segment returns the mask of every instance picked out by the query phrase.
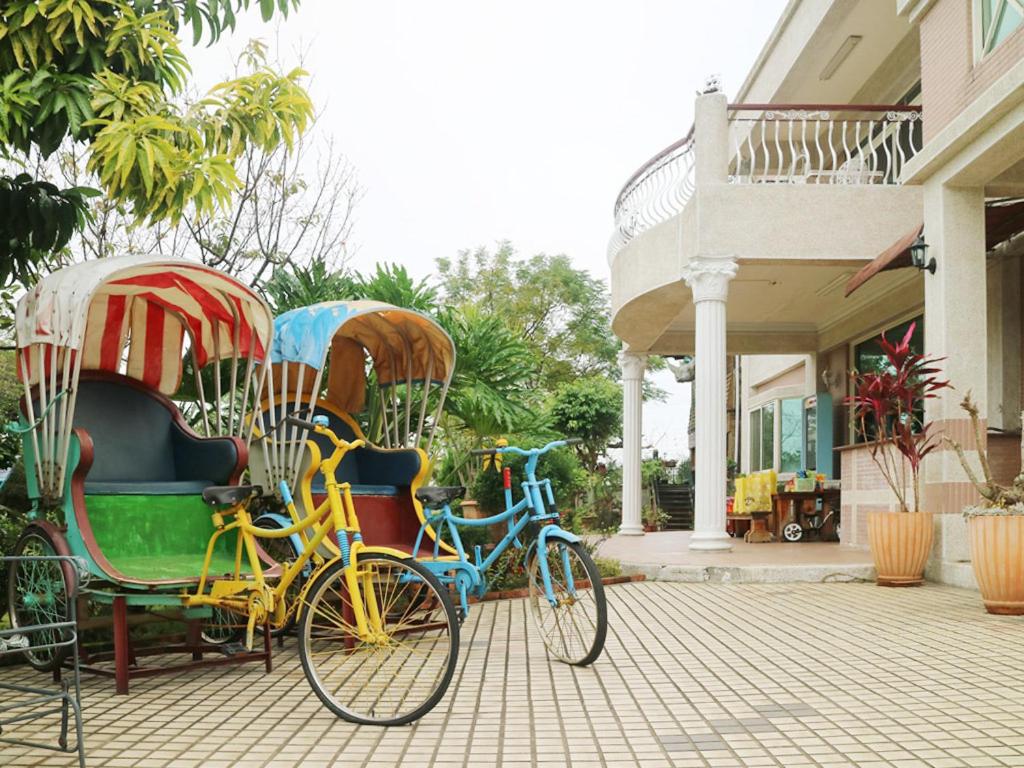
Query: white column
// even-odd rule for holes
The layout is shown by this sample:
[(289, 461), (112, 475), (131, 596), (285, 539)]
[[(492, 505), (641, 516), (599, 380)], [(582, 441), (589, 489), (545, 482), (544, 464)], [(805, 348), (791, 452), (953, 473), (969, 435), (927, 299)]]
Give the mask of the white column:
[[(924, 335), (925, 352), (943, 359), (939, 367), (955, 389), (943, 389), (925, 403), (926, 418), (933, 423), (933, 432), (959, 440), (978, 471), (977, 450), (968, 415), (959, 406), (965, 393), (970, 392), (980, 412), (983, 427), (982, 442), (986, 441), (989, 389), (988, 312), (997, 309), (987, 295), (987, 260), (985, 237), (985, 195), (982, 187), (948, 187), (937, 178), (924, 185), (924, 237), (929, 246), (926, 258), (936, 257), (937, 267), (935, 274), (924, 273), (925, 309)], [(943, 443), (925, 460), (922, 511), (954, 515), (956, 522), (939, 524), (960, 526), (959, 517), (963, 507), (977, 500), (977, 494), (964, 473), (954, 452)], [(952, 539), (945, 536), (935, 543), (945, 548)]]
[(619, 533), (626, 535), (643, 535), (641, 516), (642, 499), (641, 476), (642, 420), (642, 386), (646, 357), (639, 354), (623, 351), (619, 355), (623, 386), (623, 464), (622, 487), (622, 520)]
[(737, 265), (731, 258), (695, 257), (684, 267), (684, 279), (691, 289), (696, 312), (695, 345), (696, 386), (695, 519), (690, 550), (729, 550), (733, 547), (726, 531), (727, 430), (726, 397), (726, 303), (729, 281), (736, 275)]

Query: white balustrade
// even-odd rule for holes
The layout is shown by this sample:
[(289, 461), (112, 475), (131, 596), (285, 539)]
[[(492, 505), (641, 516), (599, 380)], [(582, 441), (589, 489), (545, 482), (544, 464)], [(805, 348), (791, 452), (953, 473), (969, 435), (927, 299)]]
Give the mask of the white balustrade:
[[(916, 107), (863, 105), (791, 106), (775, 105), (731, 105), (729, 127), (731, 154), (729, 183), (743, 184), (899, 185), (904, 165), (921, 150), (922, 141), (921, 111)], [(692, 128), (688, 135), (656, 155), (627, 181), (616, 200), (614, 230), (608, 246), (609, 263), (627, 243), (643, 232), (681, 213), (694, 193), (697, 144)]]
[(732, 154), (730, 182), (735, 183), (839, 184), (898, 184), (902, 168), (920, 149), (922, 142), (920, 112), (914, 109), (852, 107), (841, 109), (761, 109), (756, 107), (734, 108), (730, 126)]

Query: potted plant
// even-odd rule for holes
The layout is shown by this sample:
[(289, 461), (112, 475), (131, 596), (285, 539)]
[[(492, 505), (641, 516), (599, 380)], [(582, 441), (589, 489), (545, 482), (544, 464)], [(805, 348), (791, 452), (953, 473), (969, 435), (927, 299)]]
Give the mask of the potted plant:
[[(1024, 465), (1009, 487), (1000, 485), (992, 479), (987, 451), (978, 451), (982, 480), (978, 478), (959, 443), (947, 437), (947, 442), (953, 447), (967, 476), (982, 498), (982, 503), (966, 507), (963, 516), (967, 517), (972, 565), (987, 612), (995, 614), (1024, 615)], [(968, 391), (960, 405), (968, 414), (972, 423), (976, 446), (982, 445), (983, 433), (978, 410)], [(1024, 437), (1020, 449), (1024, 460)]]
[(667, 513), (657, 507), (649, 506), (645, 506), (642, 513), (644, 532), (655, 532), (661, 530), (668, 521), (669, 517)]
[(897, 500), (899, 508), (898, 512), (873, 512), (868, 514), (868, 535), (877, 573), (877, 584), (884, 586), (917, 586), (923, 582), (923, 574), (934, 536), (932, 514), (920, 510), (920, 471), (924, 458), (938, 447), (940, 441), (930, 432), (931, 424), (924, 421), (922, 407), (925, 400), (936, 397), (936, 392), (950, 385), (938, 377), (937, 360), (910, 351), (910, 341), (916, 325), (912, 323), (900, 343), (890, 343), (882, 333), (880, 345), (886, 360), (886, 367), (878, 372), (861, 373), (853, 371), (854, 394), (846, 398), (846, 403), (854, 408), (854, 420), (870, 451), (870, 455)]

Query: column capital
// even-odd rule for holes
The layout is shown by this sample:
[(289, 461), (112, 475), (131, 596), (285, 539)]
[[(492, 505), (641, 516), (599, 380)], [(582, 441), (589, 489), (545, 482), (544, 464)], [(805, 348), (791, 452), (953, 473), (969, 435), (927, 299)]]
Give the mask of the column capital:
[(622, 376), (624, 380), (642, 380), (646, 365), (647, 356), (642, 354), (623, 350), (618, 353), (618, 362), (622, 372)]
[(728, 293), (728, 283), (737, 274), (738, 264), (730, 257), (693, 257), (683, 268), (683, 279), (692, 290), (694, 303), (705, 301), (725, 301)]

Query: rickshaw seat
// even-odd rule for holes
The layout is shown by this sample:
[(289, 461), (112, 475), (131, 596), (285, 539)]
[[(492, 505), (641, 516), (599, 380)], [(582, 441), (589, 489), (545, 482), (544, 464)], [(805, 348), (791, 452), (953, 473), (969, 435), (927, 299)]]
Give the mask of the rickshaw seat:
[[(198, 579), (213, 528), (203, 494), (206, 487), (236, 483), (247, 459), (244, 443), (236, 438), (200, 438), (188, 426), (175, 404), (155, 391), (123, 376), (83, 372), (78, 388), (74, 435), (81, 446), (81, 457), (72, 482), (81, 484), (81, 495), (74, 493), (76, 522), (88, 550), (107, 579), (137, 587), (192, 583)], [(223, 574), (233, 569), (236, 538), (224, 535), (212, 554), (210, 574)]]
[(91, 378), (85, 373), (79, 383), (74, 426), (85, 429), (92, 441), (94, 454), (92, 464), (85, 479), (85, 493), (101, 495), (200, 495), (207, 486), (227, 483), (239, 463), (239, 446), (233, 438), (199, 438), (185, 423), (177, 407), (157, 393), (124, 377), (106, 374)]

